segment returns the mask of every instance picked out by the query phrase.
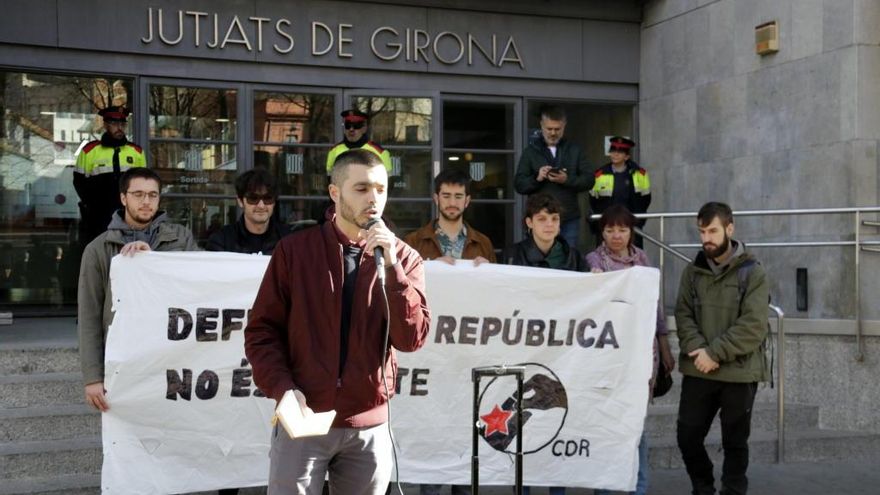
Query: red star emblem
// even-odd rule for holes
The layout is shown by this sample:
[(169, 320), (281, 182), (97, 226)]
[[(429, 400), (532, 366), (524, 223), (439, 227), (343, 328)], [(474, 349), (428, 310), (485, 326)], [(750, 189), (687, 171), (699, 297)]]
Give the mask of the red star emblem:
[(479, 416), (485, 423), (486, 425), (485, 438), (497, 431), (505, 435), (509, 434), (507, 423), (514, 412), (500, 409), (497, 403), (489, 414)]

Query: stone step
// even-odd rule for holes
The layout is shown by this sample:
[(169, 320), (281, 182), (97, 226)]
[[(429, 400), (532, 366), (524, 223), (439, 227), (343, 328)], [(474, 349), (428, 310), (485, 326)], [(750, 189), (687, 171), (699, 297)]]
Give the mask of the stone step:
[(97, 411), (84, 405), (72, 405), (28, 407), (0, 409), (0, 442), (13, 442), (47, 440), (59, 440), (83, 437), (99, 436), (101, 432), (101, 416)]
[(15, 480), (44, 477), (48, 474), (57, 475), (99, 475), (102, 463), (102, 447), (99, 435), (65, 440), (47, 440), (4, 443), (0, 444), (0, 485)]
[(0, 349), (0, 376), (42, 373), (60, 373), (81, 372), (78, 349), (66, 347), (43, 348), (28, 348)]
[(10, 480), (3, 480), (0, 484), (0, 495), (63, 495), (96, 495), (101, 493), (99, 474), (76, 474), (72, 475), (61, 475)]
[(0, 376), (0, 408), (13, 408), (84, 404), (84, 395), (81, 374), (72, 372), (47, 373), (12, 375)]
[[(847, 459), (855, 460), (875, 458), (880, 448), (880, 434), (860, 432), (811, 429), (801, 430), (791, 429), (786, 431), (786, 462), (811, 462)], [(662, 437), (649, 439), (649, 462), (652, 468), (666, 469), (684, 467), (674, 434)], [(750, 463), (775, 463), (777, 446), (776, 432), (753, 431), (749, 442), (750, 448)], [(707, 453), (716, 464), (723, 460), (720, 433), (711, 432), (706, 439)]]
[[(649, 437), (659, 437), (669, 435), (675, 436), (678, 407), (669, 405), (651, 405), (648, 409), (645, 425)], [(785, 404), (785, 429), (804, 430), (819, 427), (819, 410), (818, 406), (795, 404)], [(762, 431), (775, 432), (777, 428), (777, 410), (776, 403), (756, 403), (753, 409), (752, 420), (752, 431)], [(720, 418), (716, 415), (711, 431), (720, 431)]]
[[(678, 405), (681, 392), (681, 386), (683, 375), (676, 371), (673, 374), (673, 384), (670, 390), (663, 396), (653, 400), (653, 405), (666, 406)], [(766, 384), (760, 384), (757, 391), (755, 399), (755, 404), (776, 402), (778, 397), (777, 388), (772, 388)]]

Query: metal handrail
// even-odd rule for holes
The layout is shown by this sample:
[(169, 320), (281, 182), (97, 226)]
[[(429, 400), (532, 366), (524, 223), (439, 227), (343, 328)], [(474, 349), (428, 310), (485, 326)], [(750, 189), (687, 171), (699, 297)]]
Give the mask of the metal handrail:
[[(855, 360), (860, 363), (865, 359), (861, 301), (860, 255), (861, 251), (875, 253), (880, 252), (880, 241), (872, 240), (862, 240), (860, 226), (879, 227), (880, 221), (861, 220), (862, 213), (880, 213), (880, 206), (864, 207), (796, 209), (745, 210), (733, 212), (735, 217), (752, 216), (823, 215), (830, 214), (852, 214), (855, 218), (854, 241), (777, 242), (749, 243), (750, 247), (758, 248), (795, 247), (854, 247), (854, 279), (855, 329), (856, 351)], [(640, 219), (658, 219), (660, 236), (660, 241), (665, 243), (666, 219), (679, 218), (696, 218), (696, 212), (665, 212), (661, 213), (642, 213), (634, 215)], [(659, 264), (662, 280), (665, 273), (665, 249), (660, 249)], [(700, 244), (667, 244), (672, 248), (700, 248)], [(660, 303), (665, 306), (665, 291), (660, 292)], [(602, 215), (592, 214), (590, 220), (598, 220)], [(645, 234), (639, 230), (646, 239)]]
[[(776, 463), (784, 463), (785, 453), (784, 392), (784, 369), (785, 351), (784, 328), (784, 311), (778, 305), (768, 304), (769, 310), (775, 314), (777, 323), (776, 328), (776, 347), (777, 377), (776, 381), (777, 391), (777, 442)], [(635, 232), (639, 234), (645, 239), (661, 248), (661, 253), (665, 251), (690, 264), (692, 259), (665, 243), (645, 233), (640, 228), (635, 227)]]

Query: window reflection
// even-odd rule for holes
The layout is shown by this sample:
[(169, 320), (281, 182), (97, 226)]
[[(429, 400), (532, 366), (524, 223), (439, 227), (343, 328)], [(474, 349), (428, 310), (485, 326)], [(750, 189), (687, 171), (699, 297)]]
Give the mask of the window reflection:
[(447, 152), (444, 156), (445, 168), (456, 168), (469, 175), (472, 179), (471, 188), (472, 199), (514, 199), (513, 182), (514, 160), (513, 154), (496, 154), (469, 152), (457, 153)]
[(229, 144), (152, 142), (150, 146), (150, 167), (155, 169), (163, 179), (163, 192), (211, 193), (216, 194), (234, 194), (233, 184), (237, 169), (237, 163), (235, 155), (235, 145)]
[(432, 98), (416, 98), (363, 96), (354, 98), (354, 106), (370, 116), (370, 133), (371, 139), (384, 146), (393, 145), (430, 145), (432, 138)]
[(237, 205), (235, 199), (201, 198), (163, 197), (159, 208), (167, 213), (169, 222), (183, 225), (191, 230), (193, 235), (200, 247), (204, 248), (210, 235), (219, 230), (226, 224), (234, 223), (238, 217)]
[(389, 221), (389, 227), (398, 237), (402, 238), (407, 234), (422, 227), (432, 219), (432, 202), (428, 201), (419, 202), (409, 201), (392, 201), (387, 202), (383, 216)]
[(424, 198), (430, 197), (432, 193), (432, 164), (430, 151), (410, 150), (391, 150), (392, 164), (392, 171), (389, 178), (391, 197)]
[(310, 195), (327, 196), (327, 187), (329, 183), (326, 167), (327, 148), (317, 148), (274, 146), (257, 146), (254, 153), (254, 163), (256, 167), (265, 167), (277, 178), (280, 195), (287, 195), (306, 196)]
[(59, 310), (71, 312), (76, 301), (76, 287), (81, 249), (78, 237), (79, 212), (77, 195), (72, 180), (77, 151), (87, 142), (99, 138), (103, 131), (102, 119), (96, 115), (96, 110), (112, 105), (132, 106), (132, 80), (124, 78), (103, 78), (0, 71), (0, 111), (3, 121), (0, 131), (0, 308), (15, 311), (18, 316), (34, 310), (44, 314)]
[(490, 103), (467, 101), (443, 101), (443, 148), (500, 149), (513, 149), (514, 145), (513, 127), (514, 123), (513, 114), (514, 108), (513, 104), (505, 103)]
[(334, 121), (335, 98), (331, 95), (323, 95), (284, 93), (256, 92), (254, 98), (254, 141), (259, 142), (284, 143), (331, 143), (335, 142)]
[(464, 214), (465, 221), (490, 239), (496, 252), (496, 256), (499, 263), (503, 262), (501, 254), (504, 248), (516, 242), (513, 238), (513, 226), (519, 221), (513, 218), (514, 203), (483, 203), (478, 201), (471, 204)]
[(229, 89), (196, 88), (152, 85), (149, 92), (150, 104), (149, 133), (151, 138), (220, 140), (235, 141), (237, 121), (236, 114), (236, 91)]

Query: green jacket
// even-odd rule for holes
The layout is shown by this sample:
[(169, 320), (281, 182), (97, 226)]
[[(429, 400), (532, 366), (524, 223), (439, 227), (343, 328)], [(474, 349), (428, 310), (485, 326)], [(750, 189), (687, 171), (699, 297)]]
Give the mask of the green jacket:
[[(106, 336), (113, 317), (111, 295), (109, 288), (109, 275), (111, 259), (118, 254), (125, 243), (121, 231), (112, 229), (101, 234), (87, 245), (82, 255), (78, 288), (78, 325), (80, 360), (85, 384), (104, 381), (104, 353)], [(160, 223), (158, 227), (153, 251), (194, 251), (199, 249), (189, 229), (181, 225), (169, 223)]]
[[(751, 267), (745, 285), (745, 291), (741, 298), (737, 269), (746, 261), (754, 258), (750, 253), (743, 251), (727, 265), (719, 275), (715, 275), (709, 266), (704, 253), (700, 252), (695, 261), (687, 266), (682, 275), (675, 312), (675, 317), (681, 353), (680, 358), (680, 371), (685, 375), (726, 382), (750, 383), (769, 380), (769, 368), (765, 358), (762, 345), (768, 331), (768, 314), (769, 290), (765, 270), (757, 262)], [(718, 369), (708, 374), (700, 373), (687, 353), (700, 348), (705, 348), (710, 357), (721, 365)]]

